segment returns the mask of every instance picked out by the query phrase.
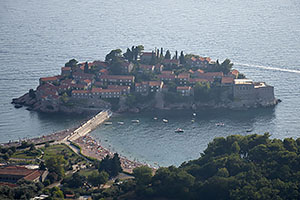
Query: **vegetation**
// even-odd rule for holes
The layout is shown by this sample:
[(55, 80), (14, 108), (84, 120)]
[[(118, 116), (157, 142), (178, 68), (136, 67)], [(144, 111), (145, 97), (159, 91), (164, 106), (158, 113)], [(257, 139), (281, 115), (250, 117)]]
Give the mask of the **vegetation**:
[(122, 171), (120, 159), (118, 154), (116, 152), (112, 158), (110, 158), (109, 155), (108, 155), (97, 164), (98, 166), (98, 170), (100, 174), (103, 171), (107, 172), (111, 178), (116, 176)]
[(159, 168), (153, 177), (148, 167), (135, 168), (134, 172), (135, 180), (124, 183), (118, 187), (118, 193), (112, 195), (112, 197), (122, 199), (151, 199), (155, 198), (178, 199), (279, 199), (299, 199), (300, 173), (300, 139), (295, 140), (291, 138), (287, 138), (283, 140), (275, 139), (270, 139), (270, 134), (266, 133), (262, 135), (255, 134), (246, 136), (234, 135), (226, 137), (215, 138), (208, 146), (199, 159), (184, 163), (178, 168), (174, 166)]
[(34, 183), (29, 181), (21, 180), (20, 179), (17, 183), (17, 187), (9, 187), (5, 185), (4, 186), (0, 186), (0, 199), (4, 199), (2, 200), (9, 199), (21, 199), (28, 200), (30, 199), (41, 192), (44, 187), (44, 186), (42, 183), (38, 182), (39, 183)]

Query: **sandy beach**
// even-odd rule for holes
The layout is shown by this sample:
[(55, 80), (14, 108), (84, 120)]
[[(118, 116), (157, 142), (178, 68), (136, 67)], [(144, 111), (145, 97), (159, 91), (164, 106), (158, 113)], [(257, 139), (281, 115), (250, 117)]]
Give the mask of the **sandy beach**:
[[(80, 146), (82, 150), (82, 154), (83, 154), (87, 156), (101, 160), (108, 155), (112, 157), (114, 153), (105, 148), (101, 145), (99, 141), (95, 140), (94, 138), (89, 135), (87, 135), (82, 137), (81, 137), (74, 141), (74, 142)], [(121, 155), (119, 155), (120, 157), (121, 165), (124, 171), (130, 173), (132, 173), (132, 170), (137, 167), (145, 165), (145, 164), (134, 161), (131, 160)]]

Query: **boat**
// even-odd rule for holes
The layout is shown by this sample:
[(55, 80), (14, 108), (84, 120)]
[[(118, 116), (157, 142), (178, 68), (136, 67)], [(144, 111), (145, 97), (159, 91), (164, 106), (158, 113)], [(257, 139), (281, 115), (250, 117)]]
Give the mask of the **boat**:
[(168, 123), (168, 120), (166, 119), (161, 120), (165, 123)]
[(193, 113), (193, 116), (196, 116), (196, 113)]
[(117, 124), (123, 125), (125, 123), (121, 121), (120, 121), (116, 123), (119, 123)]
[(112, 125), (112, 122), (106, 122), (103, 124), (108, 125)]
[(246, 132), (252, 132), (254, 130), (252, 129), (247, 129)]
[(159, 118), (155, 117), (152, 119), (156, 120)]
[(139, 123), (139, 120), (131, 120), (132, 123)]
[(190, 121), (193, 123), (196, 121), (193, 119)]
[(220, 122), (215, 124), (217, 126), (224, 126), (225, 124)]
[(184, 130), (180, 128), (178, 128), (174, 131), (177, 133), (181, 133), (185, 131)]

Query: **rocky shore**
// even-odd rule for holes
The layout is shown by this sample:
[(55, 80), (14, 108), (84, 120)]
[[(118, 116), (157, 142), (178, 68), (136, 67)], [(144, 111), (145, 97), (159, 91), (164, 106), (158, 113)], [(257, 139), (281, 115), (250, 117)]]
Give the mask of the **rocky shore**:
[[(160, 98), (156, 98), (146, 103), (139, 103), (134, 106), (128, 106), (126, 103), (126, 97), (121, 97), (119, 103), (117, 106), (118, 108), (113, 112), (118, 113), (139, 113), (144, 111), (165, 110), (194, 110), (217, 109), (244, 110), (255, 108), (266, 107), (272, 107), (278, 104), (282, 100), (276, 99), (271, 100), (273, 101), (263, 101), (254, 103), (250, 103), (246, 101), (229, 101), (229, 100), (216, 103), (217, 102), (212, 101), (204, 103), (196, 102), (169, 103)], [(85, 113), (92, 114), (96, 113), (104, 109), (109, 109), (113, 106), (110, 103), (102, 100), (93, 100), (87, 101), (83, 103), (73, 102), (75, 104), (71, 106), (64, 104), (61, 100), (55, 101), (40, 101), (34, 97), (30, 97), (29, 93), (27, 93), (22, 96), (18, 98), (14, 98), (12, 101), (16, 108), (19, 108), (23, 106), (27, 107), (27, 110), (31, 110), (36, 111), (47, 113), (52, 113), (59, 112), (69, 114), (81, 114)]]

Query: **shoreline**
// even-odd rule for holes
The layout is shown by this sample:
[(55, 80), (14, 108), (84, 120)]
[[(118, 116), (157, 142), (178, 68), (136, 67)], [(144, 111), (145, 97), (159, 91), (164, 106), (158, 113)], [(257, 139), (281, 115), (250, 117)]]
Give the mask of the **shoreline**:
[[(112, 157), (114, 153), (118, 153), (123, 171), (128, 173), (132, 173), (134, 168), (146, 165), (154, 170), (156, 169), (149, 164), (138, 162), (136, 158), (130, 159), (123, 155), (117, 152), (113, 152), (110, 148), (105, 148), (101, 143), (101, 139), (100, 141), (91, 136), (89, 133), (82, 135), (73, 140), (69, 140), (70, 137), (78, 134), (77, 130), (90, 120), (85, 120), (77, 126), (72, 128), (66, 129), (45, 135), (37, 137), (16, 141), (11, 141), (4, 143), (0, 143), (1, 146), (3, 147), (20, 146), (24, 140), (26, 143), (32, 143), (36, 145), (41, 145), (47, 143), (47, 142), (55, 144), (59, 144), (63, 143), (70, 146), (72, 141), (81, 148), (80, 154), (85, 157), (93, 158), (100, 161), (108, 155)], [(119, 113), (113, 113), (112, 116), (119, 116)], [(75, 153), (79, 153), (76, 152), (71, 148)], [(93, 119), (94, 117), (90, 118)]]

